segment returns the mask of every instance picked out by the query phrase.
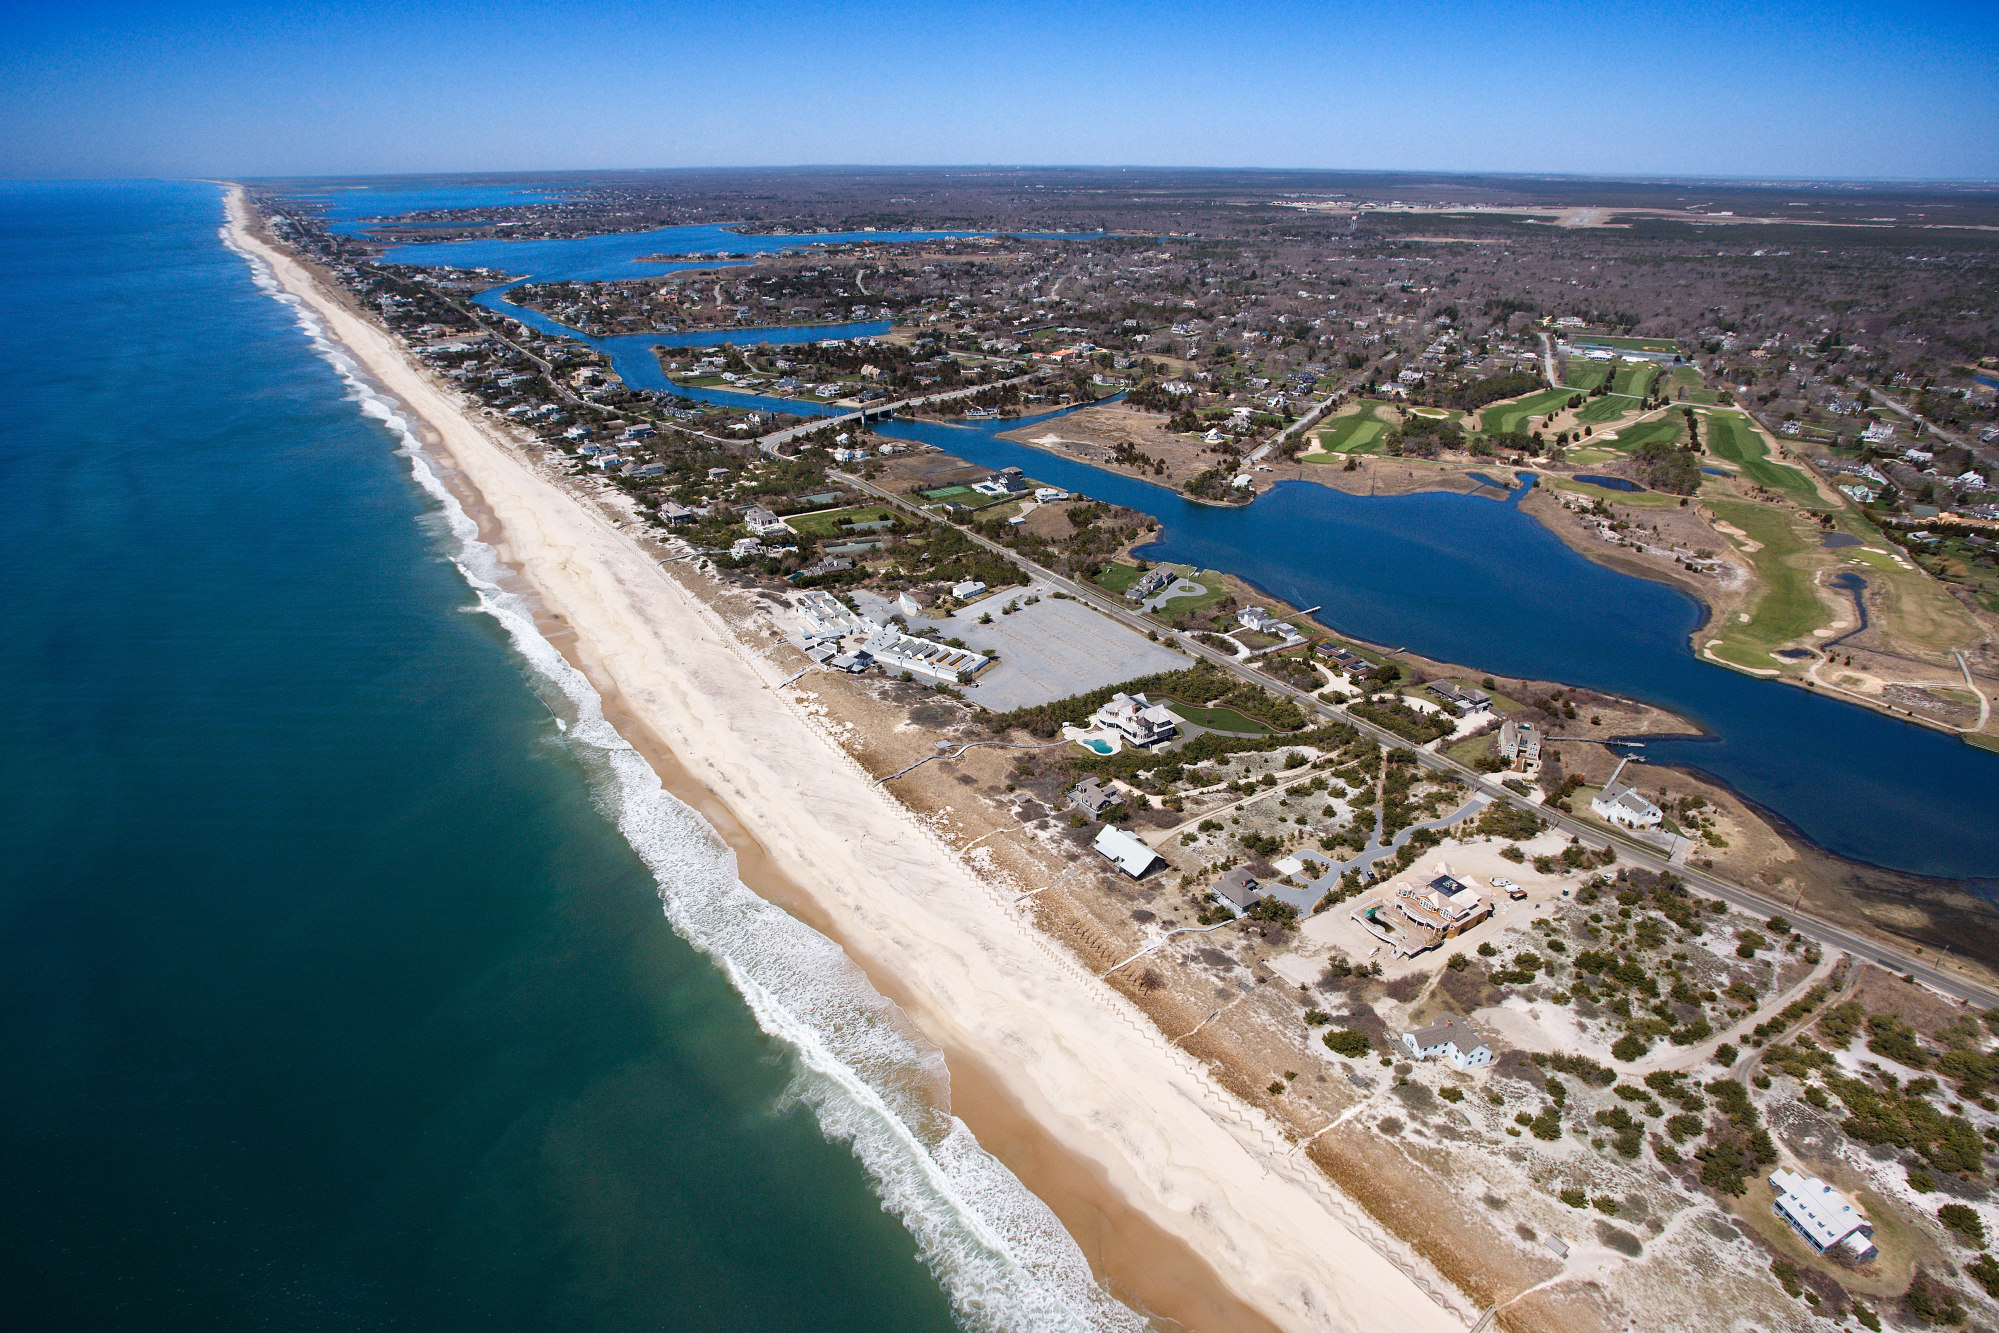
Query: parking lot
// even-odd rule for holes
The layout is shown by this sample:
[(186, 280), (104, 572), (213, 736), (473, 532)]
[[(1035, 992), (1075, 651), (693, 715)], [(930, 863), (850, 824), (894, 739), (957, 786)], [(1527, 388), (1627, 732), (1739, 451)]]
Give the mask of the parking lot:
[[(1001, 712), (1060, 699), (1140, 676), (1185, 668), (1189, 659), (1075, 601), (1051, 597), (1048, 589), (1038, 586), (995, 594), (962, 609), (938, 625), (944, 636), (959, 638), (976, 650), (996, 652), (1001, 659), (964, 692), (988, 709)], [(1010, 603), (1017, 605), (1036, 595), (1040, 601), (1003, 615), (1001, 609)], [(991, 624), (978, 624), (980, 614), (991, 614)]]

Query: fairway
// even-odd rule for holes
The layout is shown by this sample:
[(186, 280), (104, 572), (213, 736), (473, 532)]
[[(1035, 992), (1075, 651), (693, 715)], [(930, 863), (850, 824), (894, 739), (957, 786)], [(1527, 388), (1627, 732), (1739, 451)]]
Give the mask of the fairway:
[(1577, 415), (1577, 422), (1592, 425), (1602, 425), (1616, 420), (1625, 415), (1639, 410), (1639, 401), (1614, 395), (1607, 395), (1590, 401)]
[(1563, 364), (1563, 380), (1570, 387), (1586, 391), (1593, 390), (1604, 382), (1610, 370), (1608, 363), (1596, 362), (1573, 358)]
[(1619, 365), (1612, 387), (1612, 392), (1642, 399), (1646, 395), (1658, 372), (1658, 367), (1651, 363), (1627, 364)]
[[(1387, 429), (1386, 423), (1377, 418), (1374, 404), (1366, 404), (1356, 413), (1335, 418), (1326, 428), (1318, 433), (1318, 441), (1324, 453), (1318, 461), (1325, 461), (1327, 456), (1377, 452), (1379, 447), (1378, 442)], [(1305, 461), (1312, 461), (1308, 455)]]
[(1710, 505), (1718, 518), (1745, 532), (1760, 548), (1746, 554), (1764, 588), (1748, 606), (1748, 622), (1733, 618), (1721, 628), (1711, 650), (1718, 657), (1737, 665), (1759, 670), (1781, 669), (1789, 664), (1770, 656), (1772, 649), (1811, 633), (1830, 618), (1814, 589), (1813, 578), (1818, 529), (1812, 524), (1810, 537), (1800, 537), (1795, 512), (1748, 502), (1715, 500)]
[(1810, 479), (1796, 469), (1769, 460), (1766, 441), (1745, 418), (1729, 414), (1708, 413), (1703, 417), (1703, 433), (1707, 450), (1715, 457), (1738, 466), (1745, 477), (1756, 484), (1805, 505), (1821, 503), (1821, 497)]
[(1481, 429), (1488, 434), (1505, 434), (1531, 429), (1530, 421), (1560, 408), (1576, 395), (1574, 391), (1566, 388), (1542, 390), (1518, 399), (1493, 405), (1485, 409), (1481, 416)]
[(1649, 442), (1662, 441), (1676, 443), (1685, 439), (1684, 426), (1677, 415), (1637, 423), (1620, 431), (1613, 437), (1595, 436), (1591, 443), (1632, 453)]

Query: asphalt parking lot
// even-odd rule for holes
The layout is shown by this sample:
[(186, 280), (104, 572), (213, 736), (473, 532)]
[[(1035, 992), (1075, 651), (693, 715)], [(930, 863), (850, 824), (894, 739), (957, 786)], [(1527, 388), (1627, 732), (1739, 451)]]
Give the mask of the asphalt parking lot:
[[(1185, 668), (1191, 660), (1075, 601), (1053, 598), (1045, 587), (1001, 592), (964, 608), (937, 624), (945, 637), (958, 637), (974, 649), (996, 652), (1000, 660), (965, 690), (966, 696), (997, 712), (1065, 698), (1144, 675)], [(1004, 615), (1000, 612), (1007, 603), (1019, 604), (1035, 594), (1042, 600)], [(992, 624), (978, 624), (981, 613), (992, 615)]]

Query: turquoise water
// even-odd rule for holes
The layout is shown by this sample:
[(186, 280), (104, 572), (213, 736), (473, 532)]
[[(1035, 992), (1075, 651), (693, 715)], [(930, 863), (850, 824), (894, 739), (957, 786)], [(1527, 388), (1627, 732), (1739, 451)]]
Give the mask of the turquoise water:
[(1127, 1324), (1099, 1294), (1051, 1217), (934, 1105), (942, 1068), (830, 944), (740, 888), (729, 856), (604, 727), (589, 691), (535, 635), (498, 572), (433, 488), (387, 405), (340, 370), (218, 237), (220, 194), (208, 185), (0, 185), (0, 333), (15, 386), (0, 432), (0, 545), (8, 578), (0, 674), (12, 711), (0, 836), (0, 1052), (8, 1093), (0, 1128), (0, 1259), (10, 1324), (35, 1329), (1027, 1329)]

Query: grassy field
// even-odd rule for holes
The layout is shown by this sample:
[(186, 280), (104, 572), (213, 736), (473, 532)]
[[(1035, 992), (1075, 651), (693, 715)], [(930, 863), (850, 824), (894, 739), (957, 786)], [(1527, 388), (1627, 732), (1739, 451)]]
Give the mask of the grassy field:
[(1588, 391), (1603, 383), (1610, 372), (1610, 366), (1606, 363), (1589, 361), (1581, 359), (1572, 359), (1563, 363), (1562, 376), (1564, 383), (1571, 387)]
[(1270, 734), (1273, 729), (1265, 724), (1232, 709), (1200, 707), (1169, 699), (1167, 706), (1172, 713), (1193, 724), (1215, 730), (1258, 735)]
[(1377, 405), (1363, 402), (1356, 412), (1335, 417), (1318, 435), (1320, 447), (1328, 455), (1344, 456), (1350, 454), (1379, 452), (1381, 438), (1388, 429), (1387, 424), (1377, 416)]
[(876, 521), (894, 516), (889, 509), (881, 506), (863, 506), (788, 517), (784, 520), (794, 531), (802, 535), (825, 537), (843, 535), (840, 525)]
[(1493, 752), (1497, 742), (1496, 733), (1487, 733), (1459, 741), (1445, 748), (1445, 753), (1460, 763), (1471, 765)]
[(1611, 392), (1638, 398), (1643, 398), (1658, 375), (1658, 366), (1652, 363), (1621, 363), (1617, 369)]
[(1133, 566), (1120, 563), (1113, 563), (1106, 566), (1097, 576), (1094, 581), (1100, 588), (1120, 596), (1136, 582), (1143, 572)]
[(1518, 399), (1499, 403), (1486, 408), (1481, 415), (1481, 429), (1487, 433), (1508, 433), (1530, 429), (1530, 420), (1561, 408), (1575, 394), (1571, 389), (1562, 388), (1541, 390)]
[(1820, 562), (1812, 557), (1820, 549), (1817, 526), (1790, 510), (1747, 501), (1715, 500), (1709, 503), (1717, 518), (1743, 531), (1759, 548), (1747, 554), (1763, 590), (1747, 605), (1747, 622), (1738, 615), (1721, 627), (1711, 652), (1723, 660), (1755, 670), (1777, 670), (1789, 664), (1771, 656), (1771, 650), (1810, 633), (1830, 619), (1814, 588), (1813, 572)]
[(1808, 506), (1823, 503), (1811, 479), (1798, 470), (1770, 460), (1767, 441), (1745, 418), (1735, 414), (1708, 413), (1703, 416), (1702, 431), (1707, 451), (1722, 461), (1736, 465), (1749, 480), (1771, 491), (1782, 494), (1797, 503)]

